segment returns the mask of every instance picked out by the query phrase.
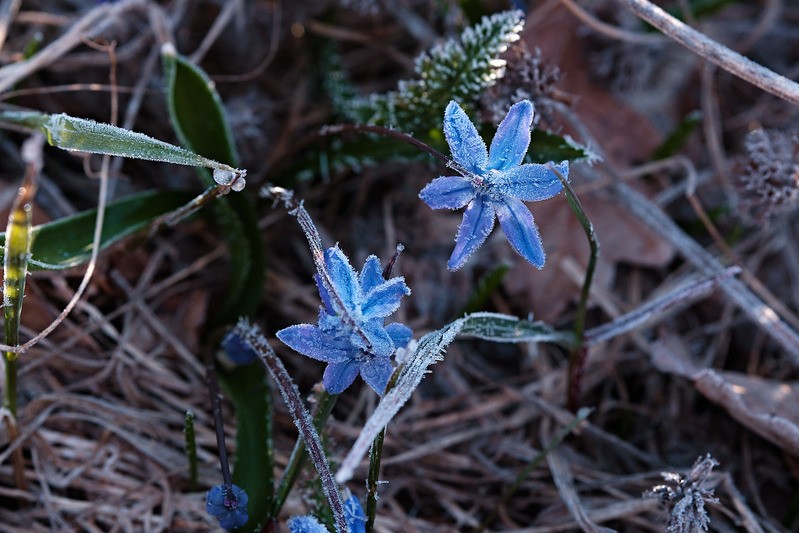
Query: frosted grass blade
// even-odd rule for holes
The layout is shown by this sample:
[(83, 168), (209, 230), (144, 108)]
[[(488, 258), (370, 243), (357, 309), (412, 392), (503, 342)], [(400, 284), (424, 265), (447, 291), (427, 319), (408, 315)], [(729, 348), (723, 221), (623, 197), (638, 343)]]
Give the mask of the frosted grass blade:
[(244, 175), (245, 171), (236, 169), (231, 166), (197, 154), (191, 151), (153, 138), (141, 133), (135, 132), (111, 125), (74, 117), (64, 114), (48, 115), (35, 112), (19, 111), (2, 111), (0, 115), (0, 121), (37, 129), (44, 133), (49, 144), (66, 150), (163, 162), (198, 167), (202, 167)]

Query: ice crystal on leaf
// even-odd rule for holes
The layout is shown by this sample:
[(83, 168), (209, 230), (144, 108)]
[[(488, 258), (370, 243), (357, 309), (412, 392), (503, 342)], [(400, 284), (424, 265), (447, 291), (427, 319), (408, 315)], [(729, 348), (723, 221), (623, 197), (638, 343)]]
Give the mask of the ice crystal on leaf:
[(399, 309), (401, 298), (411, 293), (402, 276), (384, 280), (379, 259), (370, 255), (359, 274), (355, 272), (344, 253), (336, 246), (327, 249), (324, 254), (324, 267), (315, 277), (322, 302), (317, 325), (305, 324), (294, 325), (277, 332), (277, 336), (282, 342), (303, 355), (328, 363), (322, 382), (330, 394), (338, 394), (351, 385), (358, 374), (379, 394), (383, 393), (393, 369), (390, 359), (396, 349), (407, 345), (413, 334), (408, 327), (399, 323), (385, 324), (385, 318)]
[(248, 497), (247, 493), (241, 488), (234, 484), (229, 488), (222, 483), (211, 488), (207, 494), (206, 499), (206, 510), (209, 515), (213, 516), (218, 520), (221, 527), (227, 530), (231, 530), (241, 527), (247, 523), (248, 519), (247, 509)]
[[(545, 200), (561, 192), (562, 184), (557, 175), (544, 164), (522, 164), (530, 142), (530, 131), (533, 119), (533, 104), (526, 99), (513, 105), (499, 126), (488, 150), (476, 128), (464, 111), (456, 102), (451, 101), (445, 110), (444, 133), (455, 163), (453, 166), (462, 176), (446, 176), (435, 179), (421, 191), (420, 198), (433, 209), (466, 209), (456, 240), (456, 245), (448, 263), (449, 270), (458, 270), (474, 251), (482, 245), (492, 230), (497, 217), (510, 245), (525, 259), (540, 269), (545, 264), (545, 255), (539, 234), (531, 213), (523, 202)], [(568, 177), (568, 161), (564, 161), (555, 167), (563, 176)]]

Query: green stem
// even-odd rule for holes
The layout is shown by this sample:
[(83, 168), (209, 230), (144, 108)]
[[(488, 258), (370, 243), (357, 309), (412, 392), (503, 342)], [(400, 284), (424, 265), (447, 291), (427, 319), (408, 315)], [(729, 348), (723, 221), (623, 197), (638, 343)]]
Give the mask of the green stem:
[(559, 178), (563, 185), (565, 194), (570, 207), (581, 225), (588, 239), (590, 248), (590, 255), (576, 313), (574, 327), (575, 345), (572, 349), (569, 357), (567, 402), (570, 409), (575, 412), (579, 403), (581, 381), (583, 368), (588, 349), (584, 347), (584, 333), (588, 299), (599, 252), (599, 243), (592, 224), (588, 218), (574, 191), (564, 176), (553, 166), (553, 165), (548, 164), (549, 169)]
[(193, 492), (197, 490), (198, 465), (194, 424), (195, 416), (191, 410), (186, 412), (185, 419), (184, 429), (186, 454), (189, 462), (189, 490)]
[(374, 440), (370, 452), (370, 459), (369, 472), (367, 480), (366, 515), (367, 515), (366, 528), (366, 533), (370, 533), (373, 531), (376, 513), (377, 500), (378, 496), (377, 492), (379, 481), (380, 466), (383, 444), (386, 432), (386, 428), (382, 429)]
[[(277, 517), (301, 471), (307, 457), (307, 452), (302, 438), (299, 435), (296, 441), (288, 463), (281, 479), (275, 494), (269, 517), (273, 519)], [(319, 432), (326, 422), (338, 398), (338, 395), (331, 395), (325, 389), (322, 392), (317, 394), (316, 402), (317, 406), (313, 418), (313, 425)]]

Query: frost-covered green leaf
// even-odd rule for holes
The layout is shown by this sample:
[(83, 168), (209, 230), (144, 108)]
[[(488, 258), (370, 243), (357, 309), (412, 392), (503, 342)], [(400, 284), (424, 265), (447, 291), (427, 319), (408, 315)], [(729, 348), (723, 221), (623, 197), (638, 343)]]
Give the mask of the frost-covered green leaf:
[(90, 153), (164, 162), (183, 165), (208, 168), (243, 175), (244, 171), (236, 169), (230, 165), (201, 156), (189, 150), (155, 139), (144, 134), (107, 124), (61, 114), (49, 115), (36, 112), (18, 111), (2, 111), (0, 115), (0, 121), (40, 130), (45, 134), (49, 144), (70, 151), (78, 151)]
[[(32, 271), (72, 268), (85, 262), (90, 258), (96, 215), (96, 208), (36, 226), (31, 229), (31, 251), (28, 269)], [(148, 191), (110, 203), (106, 208), (105, 221), (101, 237), (100, 246), (104, 248), (146, 227), (154, 220), (164, 214), (177, 209), (193, 198), (196, 194), (183, 192)], [(0, 234), (0, 245), (5, 243), (5, 234)]]
[(397, 90), (382, 94), (372, 95), (347, 102), (339, 102), (341, 112), (355, 122), (395, 127), (421, 135), (440, 122), (441, 112), (450, 100), (468, 103), (475, 99), (504, 74), (505, 61), (499, 57), (513, 41), (517, 41), (523, 26), (523, 13), (517, 10), (498, 13), (485, 18), (479, 23), (464, 30), (459, 40), (450, 40), (418, 56), (414, 66), (419, 79), (399, 81)]

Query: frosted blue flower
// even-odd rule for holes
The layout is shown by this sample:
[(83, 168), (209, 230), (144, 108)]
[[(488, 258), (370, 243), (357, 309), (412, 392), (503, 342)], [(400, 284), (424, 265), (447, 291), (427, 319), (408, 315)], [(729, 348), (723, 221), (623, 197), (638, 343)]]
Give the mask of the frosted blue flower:
[(401, 323), (384, 324), (385, 318), (399, 309), (401, 297), (411, 293), (401, 276), (385, 280), (382, 275), (380, 261), (376, 256), (369, 256), (359, 274), (353, 269), (344, 253), (336, 246), (327, 249), (324, 254), (325, 272), (319, 272), (315, 277), (322, 302), (317, 325), (303, 324), (292, 326), (276, 332), (281, 341), (301, 354), (328, 363), (323, 378), (323, 384), (330, 393), (337, 394), (349, 387), (359, 373), (364, 381), (379, 394), (383, 393), (393, 369), (390, 358), (398, 348), (403, 347), (410, 341), (413, 332)]
[(206, 499), (206, 510), (209, 515), (213, 516), (218, 520), (221, 527), (227, 530), (231, 530), (244, 526), (248, 520), (247, 508), (248, 496), (244, 490), (236, 485), (232, 485), (231, 491), (222, 483), (211, 488), (207, 494)]
[(304, 516), (296, 516), (289, 519), (287, 524), (289, 528), (289, 533), (329, 533), (328, 529), (314, 517), (310, 515)]
[[(433, 209), (459, 209), (465, 206), (466, 210), (456, 238), (456, 245), (447, 265), (450, 270), (456, 270), (462, 266), (473, 252), (483, 244), (492, 230), (497, 217), (510, 244), (521, 256), (540, 269), (545, 264), (545, 255), (538, 230), (530, 212), (523, 202), (543, 200), (553, 197), (561, 191), (562, 185), (557, 176), (543, 164), (521, 164), (530, 142), (530, 132), (533, 116), (533, 104), (526, 99), (513, 105), (499, 126), (488, 150), (474, 125), (460, 106), (452, 100), (446, 108), (444, 122), (444, 133), (461, 176), (448, 176), (436, 178), (420, 192), (420, 198)], [(568, 177), (568, 161), (564, 161), (555, 167), (564, 176)]]

